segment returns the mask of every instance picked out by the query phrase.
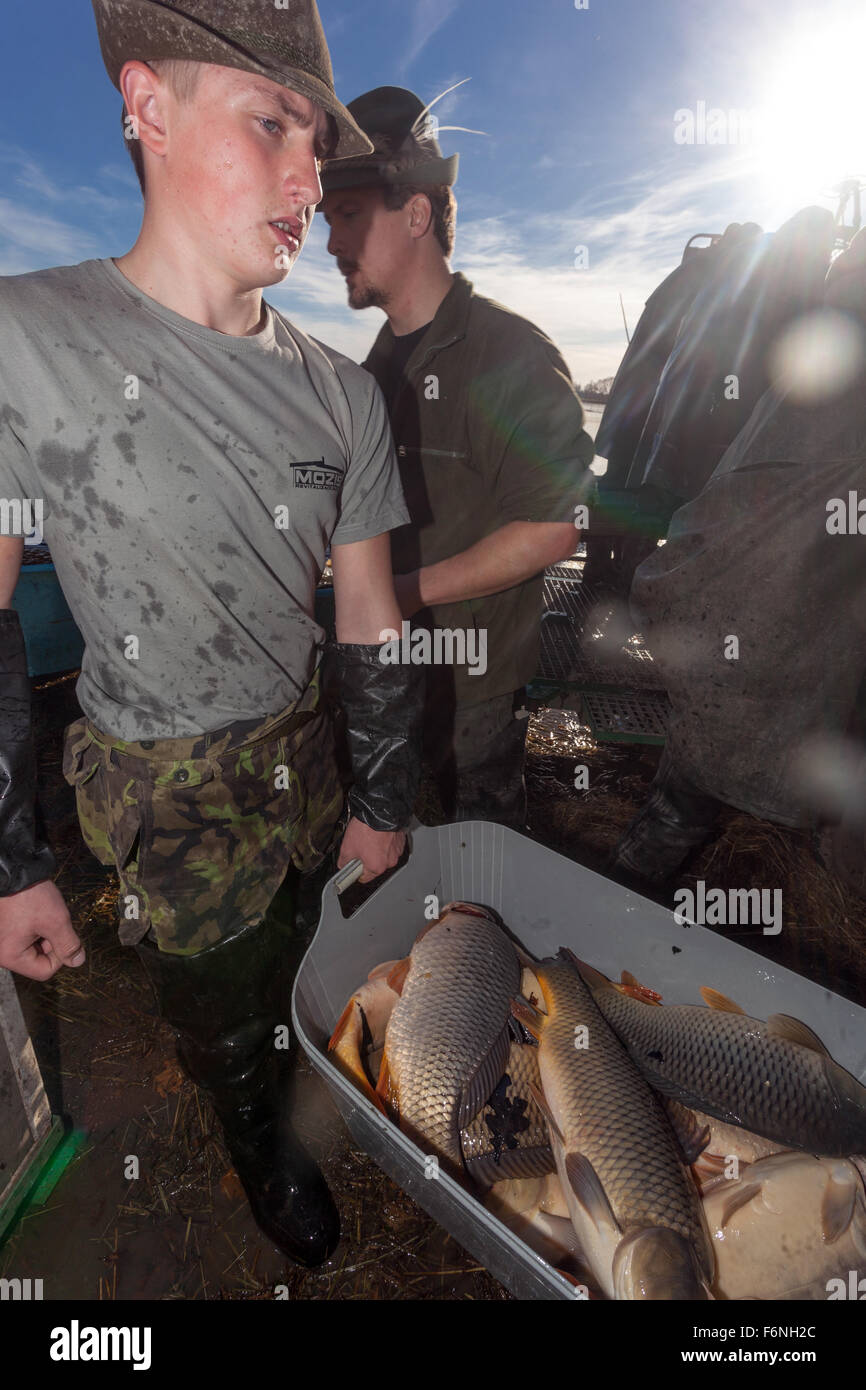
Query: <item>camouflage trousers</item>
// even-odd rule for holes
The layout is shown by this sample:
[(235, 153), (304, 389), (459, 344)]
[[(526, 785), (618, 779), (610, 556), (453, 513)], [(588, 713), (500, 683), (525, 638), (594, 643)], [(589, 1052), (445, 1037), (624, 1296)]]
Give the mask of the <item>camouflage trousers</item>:
[(284, 711), (258, 721), (243, 721), (195, 738), (126, 742), (104, 735), (84, 716), (65, 730), (63, 769), (66, 780), (75, 788), (79, 821), (84, 841), (102, 864), (115, 864), (120, 882), (120, 941), (133, 946), (150, 933), (164, 952), (190, 956), (261, 921), (292, 864), (304, 874), (318, 867), (336, 839), (345, 796), (336, 768), (331, 721), (320, 705), (319, 671), (298, 702)]

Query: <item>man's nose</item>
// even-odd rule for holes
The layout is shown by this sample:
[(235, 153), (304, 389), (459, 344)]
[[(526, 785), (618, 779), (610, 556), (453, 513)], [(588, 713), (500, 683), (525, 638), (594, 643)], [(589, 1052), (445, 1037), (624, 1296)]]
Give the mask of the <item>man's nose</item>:
[(323, 196), (319, 172), (319, 164), (314, 150), (296, 155), (287, 178), (287, 191), (303, 201), (306, 206), (317, 206)]
[(328, 253), (337, 258), (341, 254), (341, 249), (339, 235), (336, 226), (331, 225), (327, 246)]

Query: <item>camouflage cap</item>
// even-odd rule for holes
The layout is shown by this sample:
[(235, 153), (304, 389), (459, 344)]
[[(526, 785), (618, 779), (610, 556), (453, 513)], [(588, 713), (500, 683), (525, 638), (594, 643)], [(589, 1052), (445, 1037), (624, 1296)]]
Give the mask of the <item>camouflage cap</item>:
[(315, 0), (286, 0), (280, 7), (270, 0), (92, 0), (103, 59), (112, 82), (117, 88), (123, 64), (130, 60), (181, 59), (237, 68), (257, 74), (305, 96), (333, 117), (339, 134), (335, 153), (340, 157), (368, 154), (372, 145), (335, 94), (330, 57)]
[(354, 187), (411, 185), (416, 186), (453, 185), (457, 179), (459, 154), (445, 158), (432, 132), (434, 128), (426, 118), (428, 109), (414, 93), (398, 87), (380, 87), (360, 96), (348, 105), (348, 110), (373, 144), (373, 153), (359, 158), (338, 158), (328, 161), (323, 170), (321, 181), (325, 193)]

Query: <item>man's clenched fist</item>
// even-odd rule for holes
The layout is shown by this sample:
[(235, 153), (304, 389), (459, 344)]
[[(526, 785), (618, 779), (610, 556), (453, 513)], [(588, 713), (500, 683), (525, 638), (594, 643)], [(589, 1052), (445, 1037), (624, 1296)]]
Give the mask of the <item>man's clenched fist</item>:
[(80, 939), (73, 928), (68, 910), (60, 892), (52, 881), (46, 880), (14, 894), (0, 899), (0, 966), (29, 978), (45, 981), (53, 977), (62, 965), (76, 967), (84, 964), (85, 952)]

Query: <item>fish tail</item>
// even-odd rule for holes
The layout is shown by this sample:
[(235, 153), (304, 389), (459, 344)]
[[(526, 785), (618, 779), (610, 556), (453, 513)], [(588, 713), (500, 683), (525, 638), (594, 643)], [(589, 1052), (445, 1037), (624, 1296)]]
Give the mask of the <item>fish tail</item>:
[(328, 1044), (328, 1051), (335, 1053), (335, 1061), (342, 1072), (383, 1115), (387, 1114), (383, 1103), (372, 1087), (365, 1071), (360, 1052), (361, 1025), (355, 1022), (355, 1008), (363, 1016), (363, 1012), (354, 996), (347, 1004), (340, 1017)]
[(349, 1027), (357, 1002), (354, 996), (347, 1003), (338, 1020), (327, 1046), (329, 1052), (334, 1051), (343, 1038)]
[(540, 1036), (545, 1017), (540, 1011), (535, 1008), (526, 1000), (520, 996), (511, 999), (511, 1013), (526, 1029), (536, 1041)]
[(384, 1113), (394, 1117), (399, 1115), (399, 1092), (390, 1070), (387, 1051), (383, 1056), (376, 1088), (376, 1098), (378, 1106)]

